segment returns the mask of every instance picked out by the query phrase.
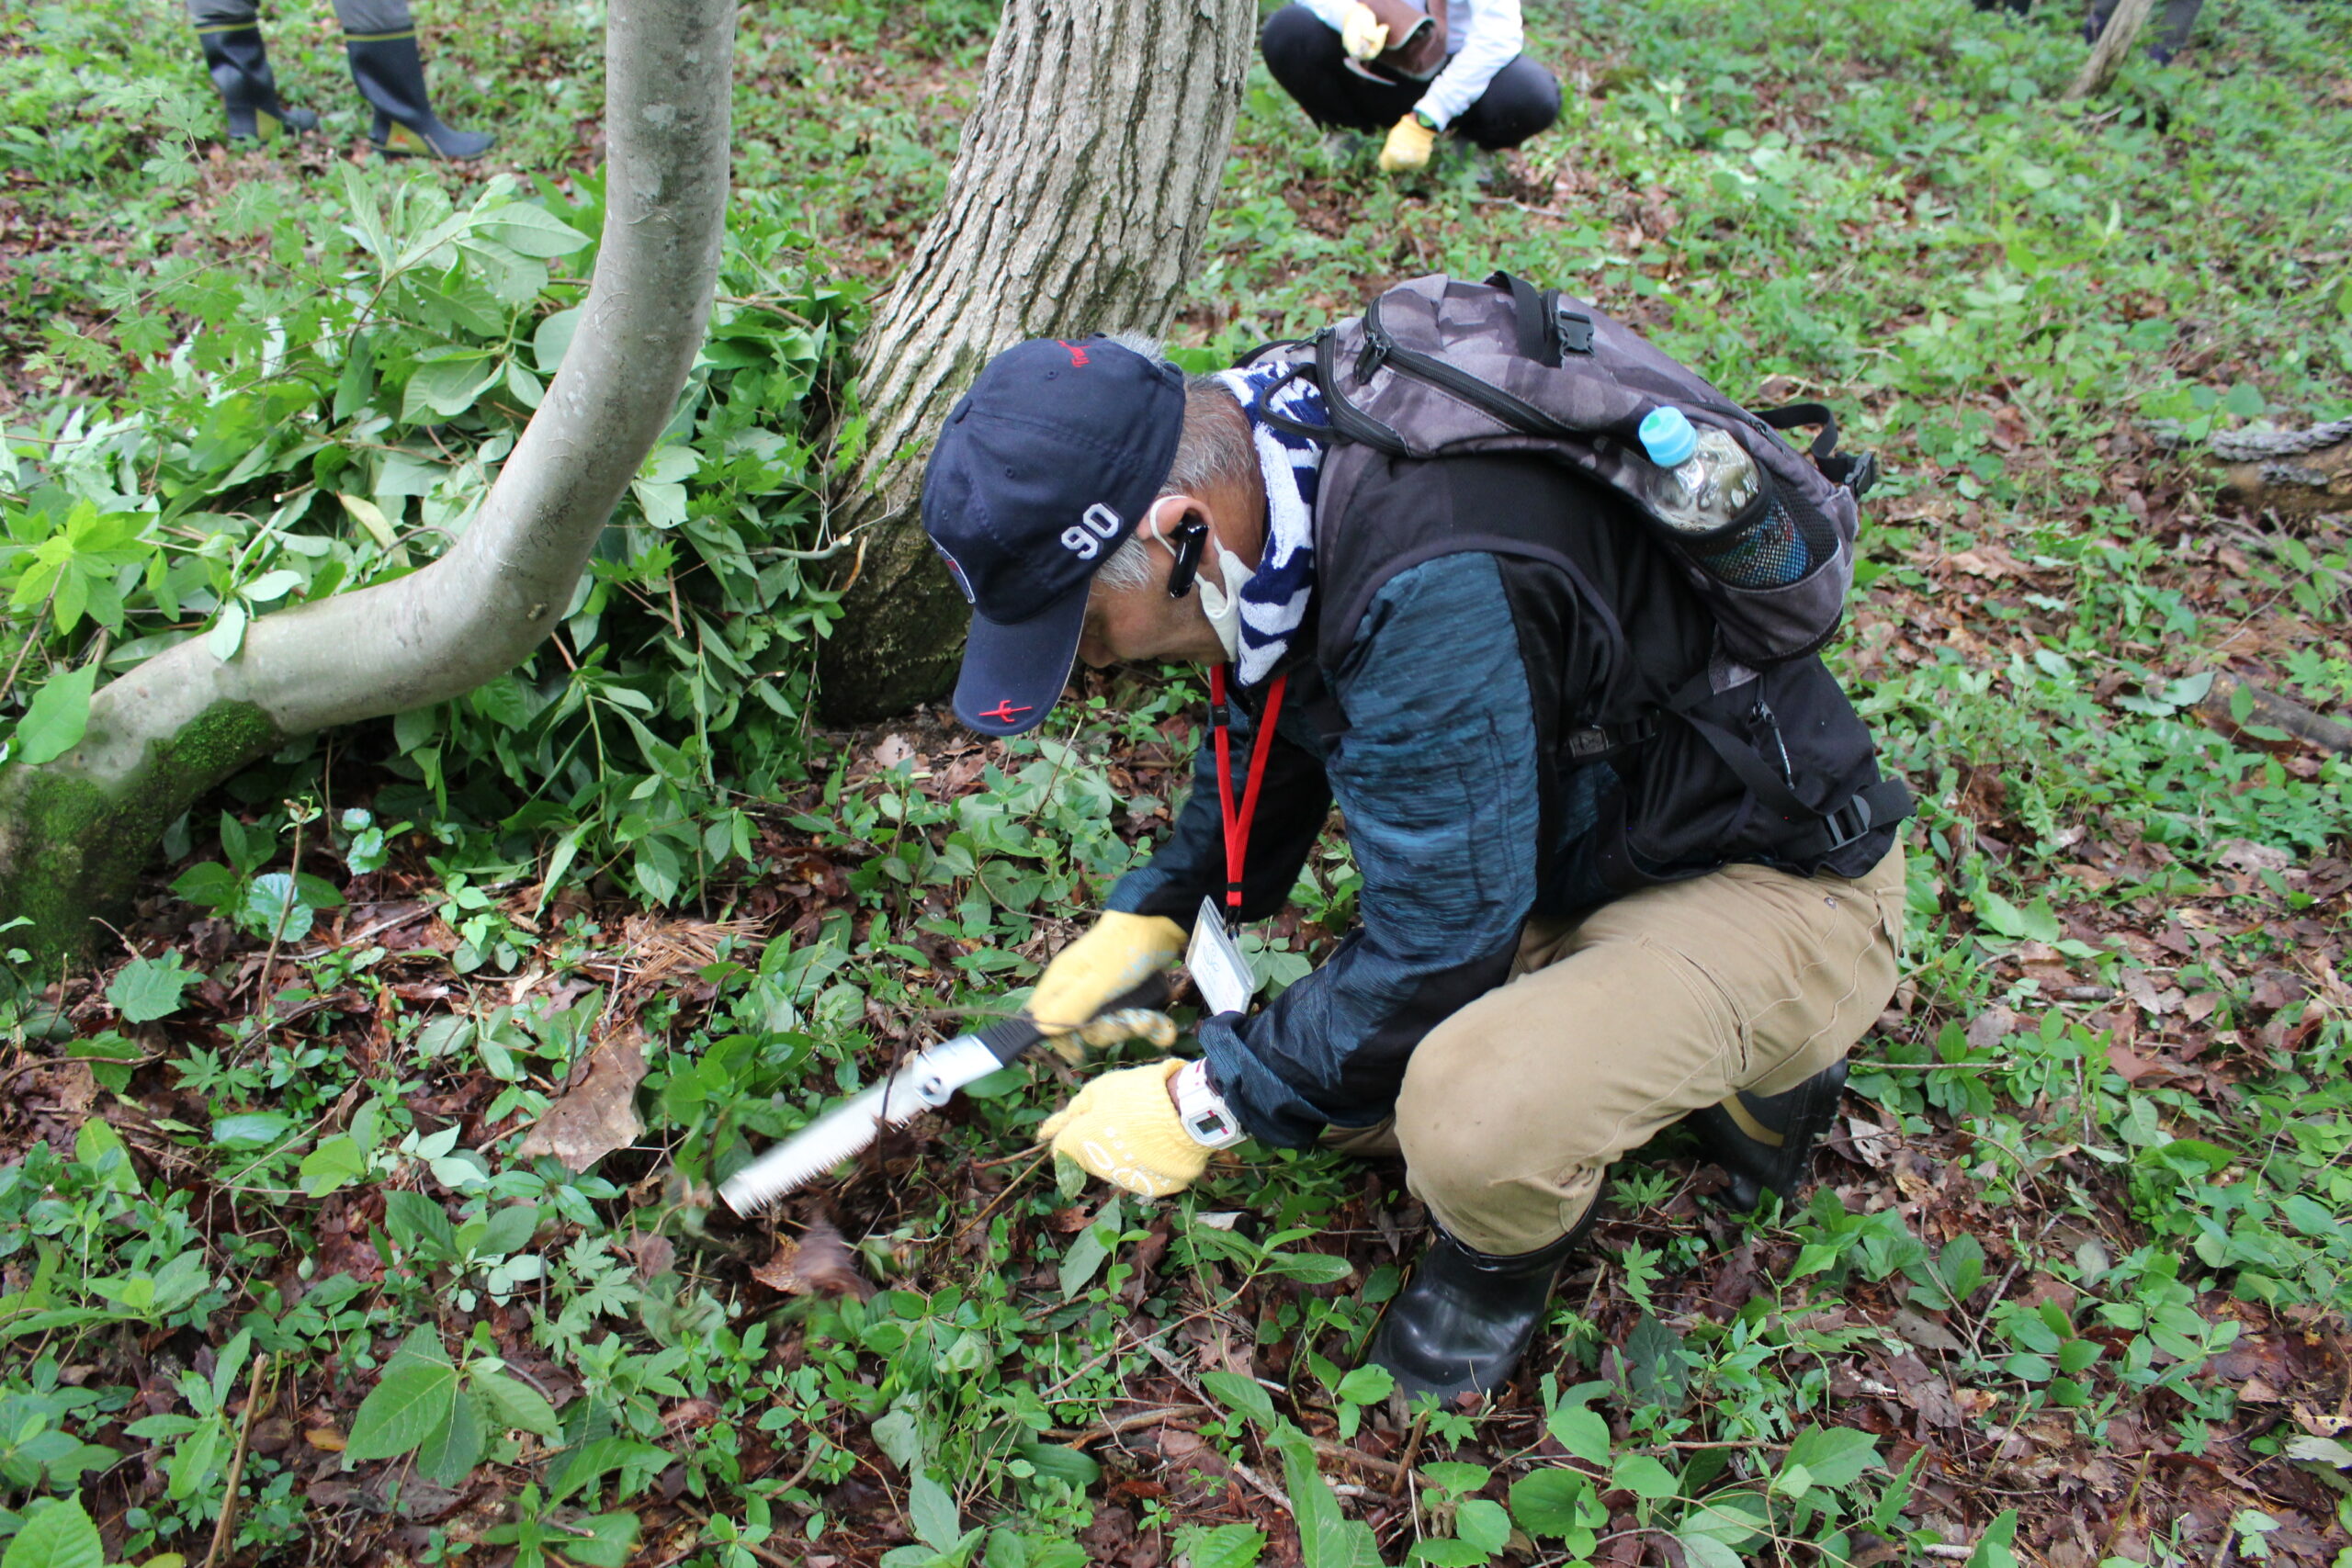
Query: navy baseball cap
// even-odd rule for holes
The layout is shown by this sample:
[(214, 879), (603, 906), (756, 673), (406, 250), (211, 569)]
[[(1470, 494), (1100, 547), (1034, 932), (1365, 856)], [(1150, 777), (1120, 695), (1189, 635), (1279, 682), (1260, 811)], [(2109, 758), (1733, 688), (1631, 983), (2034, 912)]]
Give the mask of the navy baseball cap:
[(1018, 735), (1043, 722), (1068, 680), (1080, 641), (1088, 589), (1095, 570), (1136, 531), (1172, 465), (1182, 425), (1184, 382), (1176, 368), (1099, 335), (1079, 342), (1032, 339), (990, 360), (947, 418), (926, 468), (921, 502), (923, 526), (975, 610), (954, 704), (958, 718), (986, 735)]

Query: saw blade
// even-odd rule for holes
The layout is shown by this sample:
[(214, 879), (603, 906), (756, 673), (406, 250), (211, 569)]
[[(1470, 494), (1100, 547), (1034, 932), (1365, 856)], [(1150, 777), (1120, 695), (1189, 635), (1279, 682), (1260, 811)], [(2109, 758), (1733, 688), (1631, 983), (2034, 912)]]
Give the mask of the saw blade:
[(909, 1059), (898, 1071), (828, 1111), (752, 1162), (721, 1185), (718, 1194), (737, 1214), (747, 1218), (865, 1151), (888, 1128), (905, 1125), (922, 1112), (945, 1103), (959, 1089), (1003, 1065), (984, 1041), (962, 1034)]

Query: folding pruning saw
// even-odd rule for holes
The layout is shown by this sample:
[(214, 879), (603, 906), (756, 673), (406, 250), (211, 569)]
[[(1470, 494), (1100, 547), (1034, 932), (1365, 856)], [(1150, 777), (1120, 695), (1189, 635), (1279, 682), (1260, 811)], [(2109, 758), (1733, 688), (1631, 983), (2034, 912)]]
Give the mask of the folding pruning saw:
[[(888, 1129), (905, 1125), (925, 1111), (942, 1107), (966, 1086), (1008, 1065), (1051, 1036), (1025, 1014), (1018, 1014), (930, 1047), (907, 1060), (895, 1072), (824, 1113), (753, 1160), (720, 1186), (718, 1194), (736, 1213), (747, 1218), (864, 1151)], [(1167, 979), (1156, 974), (1103, 1010), (1164, 1007), (1168, 994)]]

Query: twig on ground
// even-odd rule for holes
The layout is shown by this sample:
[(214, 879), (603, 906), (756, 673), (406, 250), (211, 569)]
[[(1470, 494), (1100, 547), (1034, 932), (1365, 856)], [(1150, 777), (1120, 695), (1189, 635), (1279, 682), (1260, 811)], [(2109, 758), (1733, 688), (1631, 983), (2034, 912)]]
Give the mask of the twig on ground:
[(1180, 1419), (1188, 1419), (1217, 1414), (1208, 1406), (1198, 1404), (1182, 1404), (1139, 1412), (1084, 1429), (1048, 1428), (1046, 1436), (1079, 1448), (1104, 1438)]
[(241, 1414), (236, 1442), (225, 1477), (220, 1510), (202, 1568), (214, 1568), (232, 1543), (242, 1475), (248, 1453), (252, 1427), (260, 1404), (259, 1389), (268, 1359), (266, 1352), (255, 1353), (248, 1381), (244, 1408)]

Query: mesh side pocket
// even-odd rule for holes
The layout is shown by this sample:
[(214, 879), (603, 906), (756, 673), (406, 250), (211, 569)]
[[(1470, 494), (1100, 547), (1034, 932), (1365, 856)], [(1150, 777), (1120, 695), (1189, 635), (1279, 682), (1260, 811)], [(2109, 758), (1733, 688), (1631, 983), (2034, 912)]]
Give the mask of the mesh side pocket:
[(1775, 491), (1753, 522), (1729, 529), (1720, 542), (1692, 552), (1698, 565), (1712, 577), (1736, 589), (1757, 591), (1784, 587), (1802, 580), (1813, 564), (1835, 552), (1836, 536), (1816, 512), (1812, 514), (1821, 525), (1818, 533), (1804, 526), (1800, 513), (1812, 513), (1809, 507), (1790, 508)]

